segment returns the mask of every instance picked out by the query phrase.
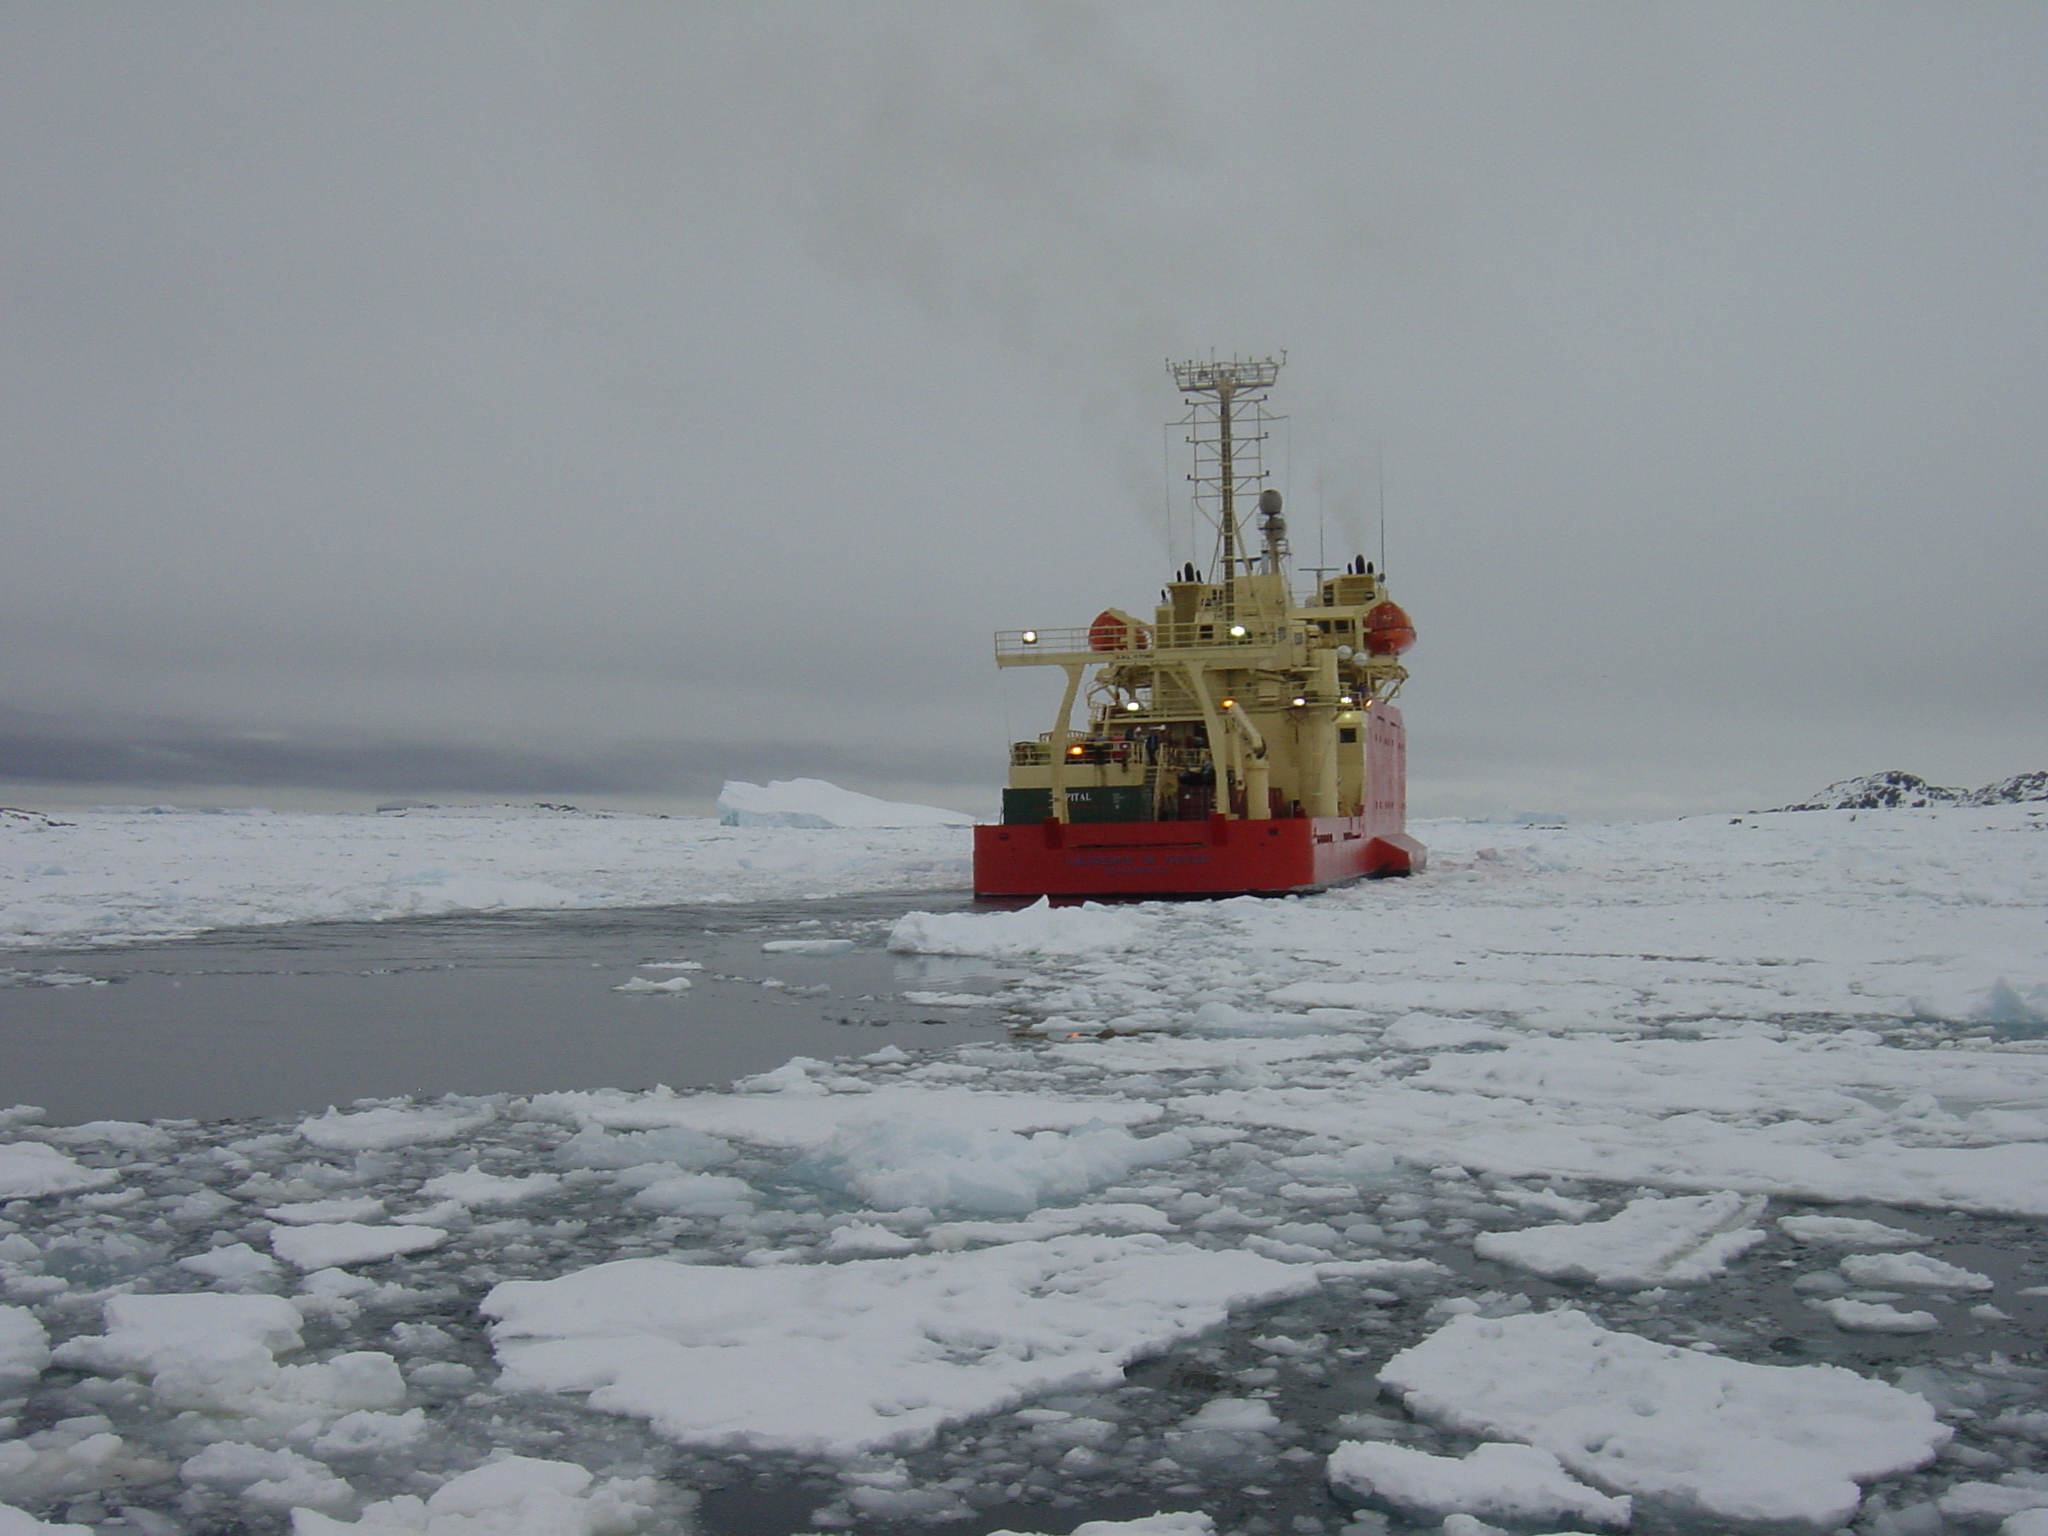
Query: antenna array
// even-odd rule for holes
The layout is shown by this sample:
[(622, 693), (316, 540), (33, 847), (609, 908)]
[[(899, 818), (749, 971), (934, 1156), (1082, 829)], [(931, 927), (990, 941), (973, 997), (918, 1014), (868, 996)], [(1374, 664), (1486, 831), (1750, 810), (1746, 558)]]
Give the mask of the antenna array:
[(1243, 550), (1236, 509), (1240, 496), (1255, 495), (1268, 476), (1261, 457), (1269, 423), (1277, 419), (1263, 408), (1287, 354), (1279, 357), (1212, 359), (1168, 364), (1180, 392), (1191, 397), (1189, 413), (1179, 424), (1190, 428), (1187, 440), (1194, 449), (1194, 471), (1186, 477), (1193, 486), (1195, 503), (1217, 527), (1217, 567), (1227, 589), (1241, 568), (1248, 574), (1255, 561)]

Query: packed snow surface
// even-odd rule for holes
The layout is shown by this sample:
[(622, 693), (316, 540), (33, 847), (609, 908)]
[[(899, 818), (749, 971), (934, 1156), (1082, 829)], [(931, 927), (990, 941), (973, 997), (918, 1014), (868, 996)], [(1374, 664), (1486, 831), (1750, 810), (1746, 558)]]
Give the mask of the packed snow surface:
[[(1307, 899), (834, 917), (758, 938), (818, 946), (802, 966), (891, 945), (924, 996), (976, 1000), (1014, 1028), (967, 1047), (792, 1061), (715, 1093), (617, 1089), (305, 1106), (277, 1120), (46, 1125), (29, 1109), (0, 1114), (0, 1520), (158, 1536), (496, 1536), (983, 1529), (1036, 1533), (1382, 1532), (1586, 1528), (1754, 1530), (1854, 1526), (1861, 1536), (2036, 1536), (2048, 1503), (2048, 944), (2048, 815), (2022, 806), (1716, 818), (1638, 827), (1432, 826), (1426, 875)], [(650, 818), (83, 816), (75, 828), (0, 821), (0, 906), (19, 987), (44, 983), (37, 943), (187, 932), (214, 924), (504, 905), (576, 905), (960, 885), (958, 832), (730, 828)], [(812, 1501), (773, 1529), (745, 1526), (748, 1479)], [(684, 924), (657, 971), (701, 968)]]
[(761, 826), (818, 829), (845, 828), (916, 828), (972, 825), (973, 818), (962, 813), (924, 805), (892, 802), (841, 788), (824, 780), (800, 778), (758, 785), (740, 781), (726, 781), (718, 800), (719, 821), (726, 826)]

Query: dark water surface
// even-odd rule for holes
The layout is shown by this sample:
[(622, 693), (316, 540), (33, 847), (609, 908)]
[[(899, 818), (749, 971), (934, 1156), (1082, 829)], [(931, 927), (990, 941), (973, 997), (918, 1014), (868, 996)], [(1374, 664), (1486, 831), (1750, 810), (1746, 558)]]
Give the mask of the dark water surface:
[[(972, 904), (963, 892), (933, 892), (832, 900), (451, 917), (380, 923), (324, 923), (219, 932), (184, 941), (78, 951), (41, 950), (0, 959), (0, 1104), (37, 1103), (59, 1124), (99, 1118), (225, 1118), (308, 1112), (375, 1096), (722, 1085), (801, 1055), (849, 1055), (894, 1042), (907, 1049), (953, 1044), (999, 1031), (1001, 1008), (936, 1008), (910, 1003), (902, 992), (995, 993), (1006, 977), (989, 962), (890, 955), (884, 947), (890, 924), (906, 910), (960, 910)], [(851, 938), (855, 948), (829, 956), (763, 952), (766, 941)], [(684, 973), (695, 985), (680, 996), (622, 994), (612, 989), (638, 975), (657, 982)], [(637, 968), (665, 960), (698, 960), (706, 969), (688, 973)]]

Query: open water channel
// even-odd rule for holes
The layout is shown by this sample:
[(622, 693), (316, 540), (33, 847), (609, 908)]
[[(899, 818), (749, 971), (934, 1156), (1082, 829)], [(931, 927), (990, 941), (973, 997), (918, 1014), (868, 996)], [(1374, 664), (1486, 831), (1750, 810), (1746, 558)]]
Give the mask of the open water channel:
[[(96, 1119), (213, 1119), (313, 1112), (366, 1097), (614, 1088), (720, 1086), (802, 1055), (825, 1057), (871, 1051), (893, 1039), (907, 1048), (953, 1044), (999, 1031), (1000, 1007), (924, 1006), (905, 993), (996, 994), (1006, 978), (987, 962), (889, 955), (884, 944), (889, 925), (906, 910), (954, 910), (969, 904), (959, 892), (816, 901), (490, 915), (223, 931), (179, 941), (76, 951), (42, 950), (0, 961), (0, 1104), (39, 1104), (58, 1125)], [(693, 984), (681, 993), (619, 993), (619, 985), (684, 976)], [(817, 940), (824, 953), (763, 949)], [(649, 969), (651, 963), (694, 961), (701, 971)]]

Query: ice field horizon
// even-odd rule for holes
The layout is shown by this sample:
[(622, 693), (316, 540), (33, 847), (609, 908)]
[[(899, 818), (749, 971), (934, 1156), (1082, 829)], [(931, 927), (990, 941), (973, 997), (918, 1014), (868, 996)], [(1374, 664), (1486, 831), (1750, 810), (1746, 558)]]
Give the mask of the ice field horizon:
[[(629, 1009), (646, 1038), (626, 1080), (489, 1090), (478, 1075), (446, 1095), (294, 1099), (226, 1119), (5, 1114), (0, 1147), (0, 1529), (178, 1536), (937, 1532), (1403, 1535), (1415, 1531), (2048, 1534), (2048, 804), (1925, 805), (1591, 825), (1430, 822), (1420, 877), (1279, 901), (973, 909), (961, 827), (778, 825), (755, 798), (746, 823), (420, 808), (383, 816), (78, 813), (0, 821), (0, 1018), (202, 935), (253, 946), (316, 926), (634, 913), (630, 937), (548, 996), (573, 1047), (577, 1010)], [(876, 1019), (725, 1085), (660, 1087), (660, 1057), (793, 1001)], [(943, 1044), (908, 1027), (921, 1016), (953, 1021)]]

